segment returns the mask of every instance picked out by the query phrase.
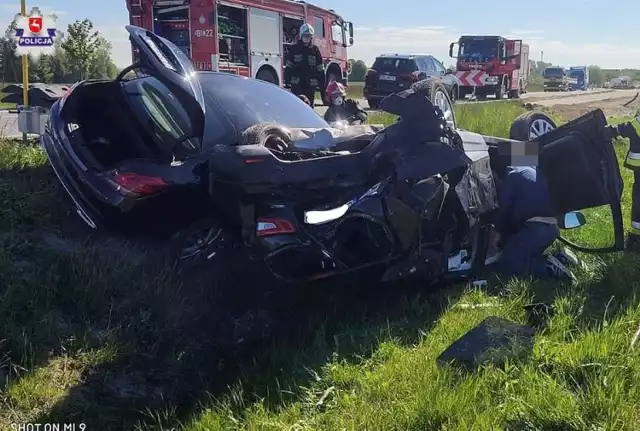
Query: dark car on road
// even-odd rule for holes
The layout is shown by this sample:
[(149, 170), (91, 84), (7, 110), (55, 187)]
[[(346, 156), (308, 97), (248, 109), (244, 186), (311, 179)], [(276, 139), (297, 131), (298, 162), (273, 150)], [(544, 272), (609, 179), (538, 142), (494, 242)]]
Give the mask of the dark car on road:
[(366, 76), (363, 95), (368, 102), (370, 108), (377, 110), (380, 100), (393, 93), (407, 89), (414, 83), (421, 80), (434, 77), (441, 80), (453, 101), (457, 100), (459, 83), (452, 70), (445, 68), (441, 62), (431, 55), (415, 54), (383, 54), (376, 59)]

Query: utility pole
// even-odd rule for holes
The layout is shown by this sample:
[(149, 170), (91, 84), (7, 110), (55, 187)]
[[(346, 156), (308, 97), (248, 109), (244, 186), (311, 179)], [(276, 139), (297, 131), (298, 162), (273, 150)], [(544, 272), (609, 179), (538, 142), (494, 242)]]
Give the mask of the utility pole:
[(542, 64), (543, 60), (544, 51), (541, 51), (540, 56), (540, 60)]
[[(28, 103), (28, 56), (23, 54), (22, 59), (22, 69), (23, 91), (23, 110), (27, 109)], [(21, 14), (25, 16), (27, 15), (26, 6), (26, 0), (21, 0)], [(27, 144), (27, 134), (23, 132), (22, 136), (23, 144)]]

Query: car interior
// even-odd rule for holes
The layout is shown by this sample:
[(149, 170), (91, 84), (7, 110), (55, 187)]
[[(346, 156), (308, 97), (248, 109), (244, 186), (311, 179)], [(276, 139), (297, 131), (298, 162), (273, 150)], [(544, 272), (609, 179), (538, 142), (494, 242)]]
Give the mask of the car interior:
[[(78, 138), (79, 150), (86, 150), (101, 167), (110, 167), (124, 160), (140, 158), (170, 163), (176, 158), (180, 158), (199, 150), (197, 144), (189, 139), (182, 141), (183, 137), (189, 134), (189, 120), (181, 105), (175, 101), (175, 96), (154, 79), (148, 77), (144, 79), (133, 79), (125, 82), (101, 81), (86, 83), (75, 89), (65, 103), (62, 116), (66, 123), (74, 125), (73, 130), (69, 129), (72, 138)], [(137, 121), (141, 118), (147, 118), (146, 122)], [(123, 84), (126, 92), (121, 90)]]
[(153, 158), (158, 156), (144, 141), (141, 127), (132, 121), (132, 116), (127, 114), (119, 87), (119, 83), (112, 81), (86, 83), (75, 89), (65, 102), (61, 116), (68, 125), (70, 138), (77, 139), (77, 148), (91, 154), (98, 164), (104, 167), (112, 165), (120, 161), (133, 158)]

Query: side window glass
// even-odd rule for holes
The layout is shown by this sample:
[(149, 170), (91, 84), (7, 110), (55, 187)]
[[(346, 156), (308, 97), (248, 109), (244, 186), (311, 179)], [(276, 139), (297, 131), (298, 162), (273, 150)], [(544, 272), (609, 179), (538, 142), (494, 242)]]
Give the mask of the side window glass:
[(431, 59), (427, 57), (422, 60), (425, 62), (426, 66), (426, 70), (429, 72), (433, 72), (436, 70)]
[(334, 42), (341, 43), (343, 42), (343, 31), (344, 31), (343, 27), (339, 25), (334, 23), (332, 26), (332, 39)]
[(445, 73), (446, 69), (444, 67), (438, 60), (434, 59), (432, 59), (432, 61), (434, 65), (436, 71), (440, 73)]
[(314, 28), (317, 37), (324, 38), (326, 37), (325, 32), (324, 23), (324, 19), (318, 16), (314, 17)]
[(418, 67), (418, 70), (421, 71), (426, 71), (427, 69), (427, 65), (423, 58), (416, 58), (415, 61)]

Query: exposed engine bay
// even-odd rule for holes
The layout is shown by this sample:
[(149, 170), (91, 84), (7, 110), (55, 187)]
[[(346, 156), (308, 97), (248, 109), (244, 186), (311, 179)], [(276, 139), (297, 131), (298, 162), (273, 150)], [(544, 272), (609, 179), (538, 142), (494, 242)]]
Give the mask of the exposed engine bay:
[(354, 125), (341, 128), (310, 129), (294, 128), (288, 128), (273, 124), (258, 124), (243, 131), (241, 138), (241, 145), (261, 145), (267, 148), (279, 159), (285, 161), (292, 161), (357, 153), (363, 149), (376, 137), (378, 132), (385, 127), (381, 125)]

